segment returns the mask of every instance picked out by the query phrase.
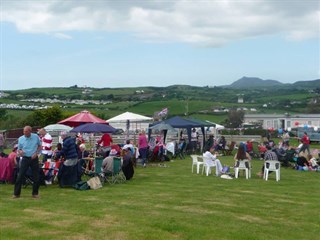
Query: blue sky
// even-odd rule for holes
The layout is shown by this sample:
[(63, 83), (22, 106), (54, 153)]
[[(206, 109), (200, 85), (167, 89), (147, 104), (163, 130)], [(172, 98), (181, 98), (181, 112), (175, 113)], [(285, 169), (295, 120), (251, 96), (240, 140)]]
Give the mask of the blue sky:
[(11, 90), (38, 87), (66, 87), (74, 85), (96, 87), (113, 87), (166, 86), (177, 84), (185, 84), (197, 86), (216, 86), (230, 84), (243, 76), (278, 80), (284, 83), (290, 83), (300, 80), (312, 80), (320, 78), (320, 43), (319, 2), (311, 0), (301, 1), (280, 0), (276, 1), (259, 0), (255, 1), (230, 1), (226, 0), (196, 1), (187, 0), (167, 1), (163, 0), (141, 1), (105, 1), (95, 0), (91, 1), (73, 0), (29, 1), (1, 0), (1, 39), (0, 90)]

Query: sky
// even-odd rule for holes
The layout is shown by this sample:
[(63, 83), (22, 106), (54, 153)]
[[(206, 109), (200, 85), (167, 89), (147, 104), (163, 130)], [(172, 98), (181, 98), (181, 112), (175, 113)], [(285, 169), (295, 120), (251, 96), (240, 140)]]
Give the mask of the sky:
[(0, 90), (13, 90), (46, 87), (67, 87), (76, 85), (83, 87), (105, 88), (155, 86), (163, 87), (178, 84), (197, 86), (217, 86), (230, 84), (244, 76), (277, 80), (283, 83), (291, 83), (302, 80), (320, 79), (320, 0), (314, 0), (115, 0), (111, 1), (103, 0), (0, 0)]

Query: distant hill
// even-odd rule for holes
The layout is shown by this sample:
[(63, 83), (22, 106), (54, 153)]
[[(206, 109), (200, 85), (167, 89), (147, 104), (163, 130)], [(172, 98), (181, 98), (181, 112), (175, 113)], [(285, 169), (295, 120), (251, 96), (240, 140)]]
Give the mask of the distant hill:
[(311, 87), (313, 88), (320, 87), (320, 79), (316, 79), (318, 80), (310, 80), (302, 81), (298, 81), (292, 84), (292, 86), (297, 87)]
[(228, 86), (226, 87), (231, 88), (237, 89), (250, 88), (255, 88), (260, 87), (258, 88), (265, 87), (280, 86), (284, 84), (280, 82), (275, 80), (263, 80), (259, 78), (253, 77), (242, 77), (242, 78), (234, 82)]
[(292, 84), (284, 84), (276, 80), (264, 80), (259, 78), (253, 77), (242, 77), (242, 78), (236, 81), (229, 85), (222, 87), (228, 88), (237, 89), (268, 88), (272, 87), (283, 88), (313, 88), (320, 87), (320, 79), (313, 80), (299, 81), (296, 82)]

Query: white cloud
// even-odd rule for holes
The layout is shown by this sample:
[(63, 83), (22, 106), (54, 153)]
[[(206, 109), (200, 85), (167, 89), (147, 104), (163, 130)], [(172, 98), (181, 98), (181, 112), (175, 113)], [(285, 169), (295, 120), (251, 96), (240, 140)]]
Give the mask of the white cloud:
[(193, 1), (187, 0), (165, 1), (156, 0), (150, 1), (94, 1), (72, 0), (66, 1), (62, 0), (48, 1), (28, 1), (4, 0), (2, 8), (2, 21), (13, 22), (20, 32), (41, 33), (54, 33), (58, 36), (71, 37), (62, 32), (79, 31), (124, 31), (129, 32), (146, 41), (175, 41), (189, 43), (202, 46), (219, 46), (235, 40), (270, 35), (282, 35), (291, 40), (301, 40), (319, 37), (319, 4), (317, 0), (298, 1), (294, 0), (280, 0), (276, 1), (260, 0), (253, 1), (205, 0)]
[(62, 33), (54, 33), (53, 36), (60, 39), (64, 39), (68, 40), (72, 39), (72, 36)]

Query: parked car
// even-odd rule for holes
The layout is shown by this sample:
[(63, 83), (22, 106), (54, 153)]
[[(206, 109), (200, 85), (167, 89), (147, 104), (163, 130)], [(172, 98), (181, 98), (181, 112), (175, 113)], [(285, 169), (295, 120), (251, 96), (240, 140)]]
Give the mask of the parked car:
[(117, 135), (122, 135), (124, 132), (124, 130), (120, 128), (117, 128), (115, 132), (112, 134)]

